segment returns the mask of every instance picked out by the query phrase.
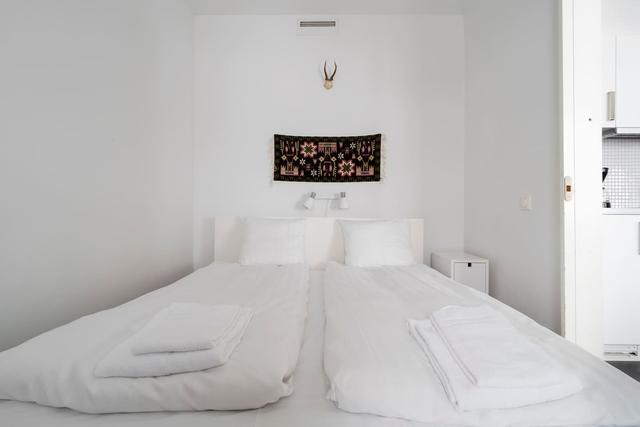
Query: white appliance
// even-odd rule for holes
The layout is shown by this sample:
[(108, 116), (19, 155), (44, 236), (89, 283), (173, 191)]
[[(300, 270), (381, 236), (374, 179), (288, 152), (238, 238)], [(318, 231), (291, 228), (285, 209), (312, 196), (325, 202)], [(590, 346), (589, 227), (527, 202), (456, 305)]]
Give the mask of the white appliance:
[(638, 353), (640, 345), (640, 214), (608, 214), (603, 216), (604, 237), (603, 242), (603, 286), (605, 359), (610, 360), (640, 360)]

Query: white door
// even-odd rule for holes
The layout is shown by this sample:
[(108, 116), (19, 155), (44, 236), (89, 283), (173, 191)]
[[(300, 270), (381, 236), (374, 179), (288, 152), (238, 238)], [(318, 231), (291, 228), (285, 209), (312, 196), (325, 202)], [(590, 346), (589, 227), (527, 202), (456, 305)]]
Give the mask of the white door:
[(563, 73), (563, 163), (565, 176), (570, 177), (571, 194), (565, 197), (564, 216), (563, 332), (565, 337), (599, 357), (603, 356), (602, 322), (601, 195), (601, 90), (602, 86), (601, 69), (601, 0), (562, 0)]

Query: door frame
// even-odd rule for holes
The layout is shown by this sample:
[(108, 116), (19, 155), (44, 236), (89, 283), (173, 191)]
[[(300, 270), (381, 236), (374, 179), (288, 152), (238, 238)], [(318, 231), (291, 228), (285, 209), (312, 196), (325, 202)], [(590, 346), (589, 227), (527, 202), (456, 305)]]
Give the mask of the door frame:
[[(602, 90), (601, 33), (593, 28), (602, 28), (601, 13), (601, 0), (561, 0), (562, 72), (562, 139), (564, 187), (563, 222), (562, 325), (562, 333), (566, 338), (599, 357), (603, 357), (602, 316), (602, 267), (601, 174), (602, 158), (601, 145), (602, 107), (600, 95)], [(570, 192), (565, 186), (571, 183)]]

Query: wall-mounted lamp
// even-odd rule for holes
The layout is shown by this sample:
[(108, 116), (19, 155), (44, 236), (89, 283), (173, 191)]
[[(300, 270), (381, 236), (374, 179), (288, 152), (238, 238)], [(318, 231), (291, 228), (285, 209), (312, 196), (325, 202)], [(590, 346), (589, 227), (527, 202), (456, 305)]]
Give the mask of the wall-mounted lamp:
[(348, 201), (346, 196), (346, 192), (341, 192), (340, 195), (339, 208), (342, 209), (348, 209), (349, 207)]
[(312, 209), (316, 200), (324, 200), (329, 201), (339, 200), (339, 209), (348, 209), (349, 207), (348, 201), (347, 199), (346, 192), (340, 192), (338, 196), (332, 197), (318, 197), (316, 192), (311, 192), (308, 197), (303, 204), (304, 207), (309, 210)]
[(309, 210), (313, 208), (315, 200), (317, 195), (315, 192), (311, 192), (309, 195), (309, 196), (303, 204), (304, 207)]

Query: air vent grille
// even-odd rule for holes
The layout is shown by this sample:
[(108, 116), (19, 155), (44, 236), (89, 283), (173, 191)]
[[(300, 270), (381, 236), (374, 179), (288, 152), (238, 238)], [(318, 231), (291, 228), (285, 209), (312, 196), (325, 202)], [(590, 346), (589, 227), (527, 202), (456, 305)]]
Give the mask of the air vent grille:
[(329, 20), (325, 21), (299, 21), (299, 27), (302, 28), (335, 28), (337, 24), (338, 23), (334, 20)]

